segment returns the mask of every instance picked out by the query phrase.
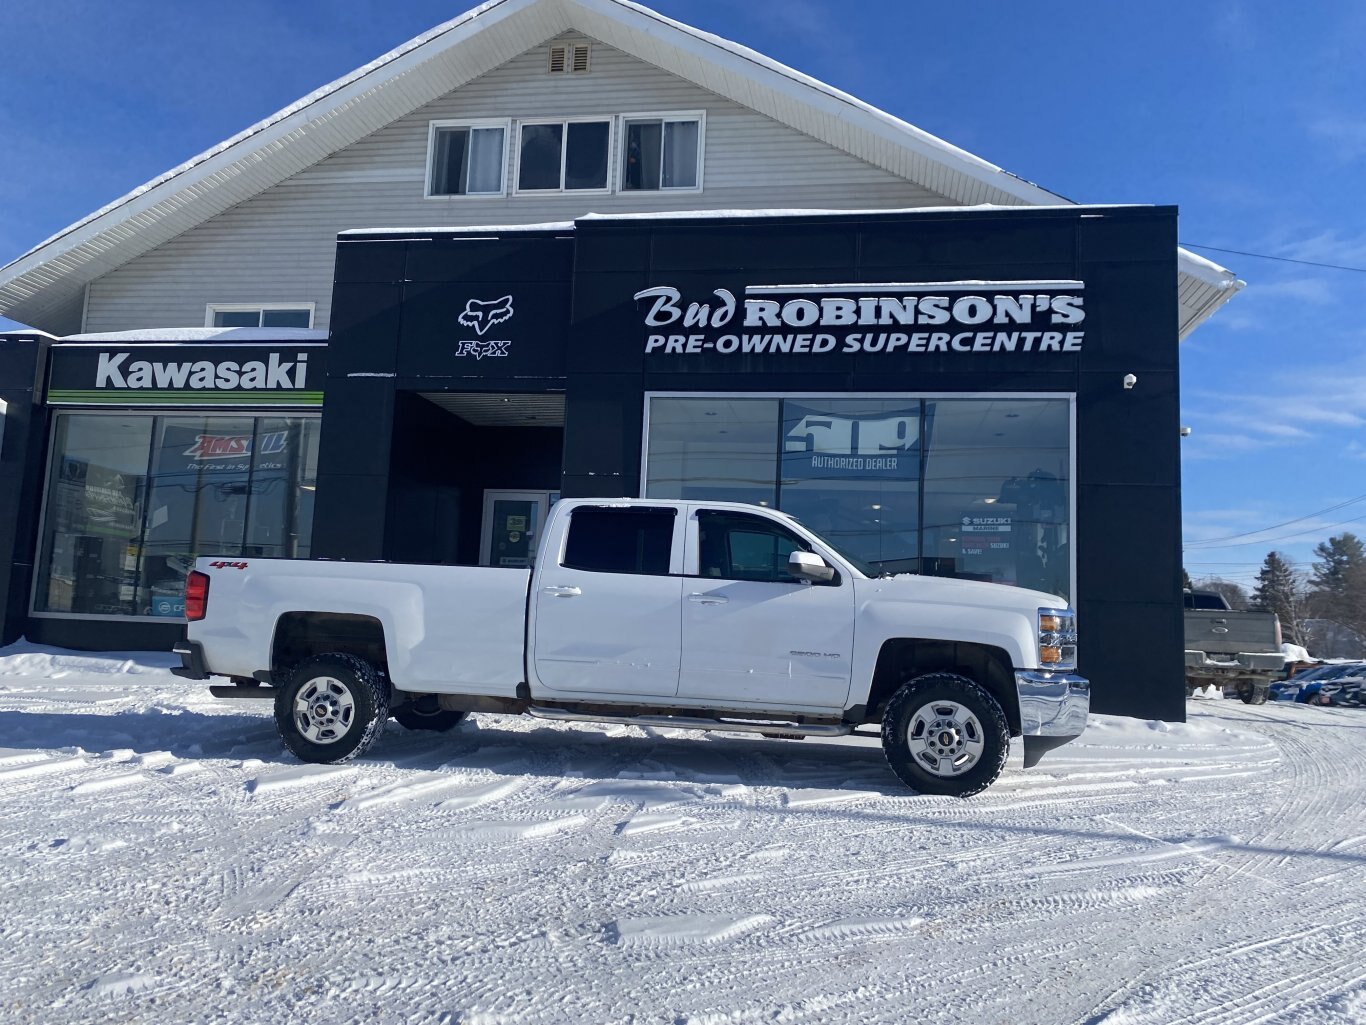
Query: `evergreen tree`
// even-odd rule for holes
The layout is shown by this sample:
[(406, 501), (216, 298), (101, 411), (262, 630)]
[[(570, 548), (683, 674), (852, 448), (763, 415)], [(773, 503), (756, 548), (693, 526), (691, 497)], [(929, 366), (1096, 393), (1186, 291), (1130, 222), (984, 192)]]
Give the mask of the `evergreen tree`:
[(1343, 594), (1353, 570), (1366, 564), (1366, 552), (1360, 539), (1350, 532), (1331, 538), (1315, 547), (1315, 553), (1320, 559), (1313, 564), (1312, 586), (1314, 590), (1322, 595), (1338, 597)]
[(1182, 586), (1183, 590), (1193, 590), (1194, 586), (1191, 578), (1187, 570), (1183, 566), (1182, 573)]
[(1279, 553), (1272, 550), (1266, 557), (1258, 576), (1252, 599), (1253, 605), (1257, 608), (1276, 613), (1281, 624), (1283, 640), (1295, 644), (1303, 644), (1304, 590), (1302, 583), (1292, 564)]
[(1366, 630), (1366, 548), (1358, 537), (1350, 533), (1344, 533), (1319, 544), (1314, 550), (1319, 559), (1314, 563), (1311, 596), (1314, 616), (1348, 628), (1360, 634)]

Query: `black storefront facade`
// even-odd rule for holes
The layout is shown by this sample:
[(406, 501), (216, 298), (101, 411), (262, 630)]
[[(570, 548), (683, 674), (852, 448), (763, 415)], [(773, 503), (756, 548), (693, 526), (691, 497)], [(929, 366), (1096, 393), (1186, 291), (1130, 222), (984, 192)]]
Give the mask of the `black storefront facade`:
[[(345, 232), (339, 240), (327, 351), (310, 360), (308, 389), (322, 388), (322, 419), (303, 407), (278, 409), (238, 395), (232, 423), (202, 426), (198, 433), (237, 439), (237, 475), (226, 488), (183, 454), (207, 443), (165, 436), (171, 420), (150, 423), (140, 507), (142, 533), (123, 570), (138, 577), (135, 601), (152, 603), (152, 573), (165, 585), (202, 538), (179, 531), (180, 550), (147, 543), (185, 515), (150, 496), (157, 484), (253, 498), (259, 515), (242, 508), (237, 554), (525, 566), (549, 507), (559, 496), (689, 498), (754, 502), (789, 511), (854, 554), (894, 572), (965, 576), (1065, 593), (1079, 610), (1082, 671), (1094, 680), (1094, 710), (1182, 720), (1176, 210), (1162, 207), (1063, 207), (842, 214), (767, 214), (589, 217), (570, 224), (504, 229)], [(172, 630), (171, 620), (54, 628), (52, 570), (52, 520), (68, 455), (45, 366), (57, 367), (55, 343), (37, 363), (28, 424), (5, 442), (1, 474), (20, 466), (39, 523), (17, 518), (16, 554), (30, 531), (31, 578), (21, 599), (11, 582), (7, 629), (70, 644), (83, 629), (91, 647), (118, 647)]]

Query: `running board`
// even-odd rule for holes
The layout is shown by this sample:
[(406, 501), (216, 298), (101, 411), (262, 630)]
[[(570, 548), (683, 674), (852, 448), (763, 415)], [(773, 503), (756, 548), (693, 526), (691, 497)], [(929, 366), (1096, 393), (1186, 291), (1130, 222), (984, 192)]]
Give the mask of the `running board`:
[(852, 732), (852, 726), (844, 724), (820, 725), (802, 725), (785, 722), (762, 723), (751, 721), (681, 717), (663, 715), (617, 716), (580, 713), (561, 709), (530, 706), (525, 711), (531, 716), (547, 720), (595, 722), (665, 728), (677, 728), (755, 733), (775, 735), (824, 737), (846, 736)]
[(216, 698), (229, 699), (245, 699), (274, 700), (277, 691), (275, 687), (228, 685), (214, 685), (209, 687), (210, 694)]

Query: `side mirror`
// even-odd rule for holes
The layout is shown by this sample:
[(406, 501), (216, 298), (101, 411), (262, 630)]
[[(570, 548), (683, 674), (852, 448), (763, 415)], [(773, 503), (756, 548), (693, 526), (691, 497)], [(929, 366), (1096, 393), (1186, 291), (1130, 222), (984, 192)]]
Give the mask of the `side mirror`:
[(788, 562), (788, 573), (796, 579), (820, 583), (830, 582), (835, 577), (835, 570), (824, 562), (821, 557), (813, 553), (798, 550), (791, 553)]

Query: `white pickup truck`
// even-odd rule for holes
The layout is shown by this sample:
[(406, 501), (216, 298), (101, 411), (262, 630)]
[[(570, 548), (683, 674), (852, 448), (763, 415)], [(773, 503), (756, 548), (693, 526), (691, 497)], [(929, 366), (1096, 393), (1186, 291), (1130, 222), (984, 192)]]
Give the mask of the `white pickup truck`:
[(202, 557), (187, 583), (188, 639), (177, 646), (184, 678), (228, 677), (230, 683), (210, 688), (217, 697), (273, 698), (276, 723), (287, 747), (305, 761), (338, 763), (370, 749), (390, 714), (408, 729), (448, 730), (471, 712), (747, 732), (783, 737), (838, 736), (877, 723), (887, 760), (902, 781), (921, 793), (967, 796), (987, 788), (1003, 770), (1011, 736), (1023, 737), (1025, 766), (1084, 731), (1089, 707), (1089, 682), (1076, 674), (1075, 613), (1057, 596), (1008, 586), (927, 576), (883, 577), (785, 514), (753, 505), (643, 500), (564, 500), (553, 506), (532, 569)]

